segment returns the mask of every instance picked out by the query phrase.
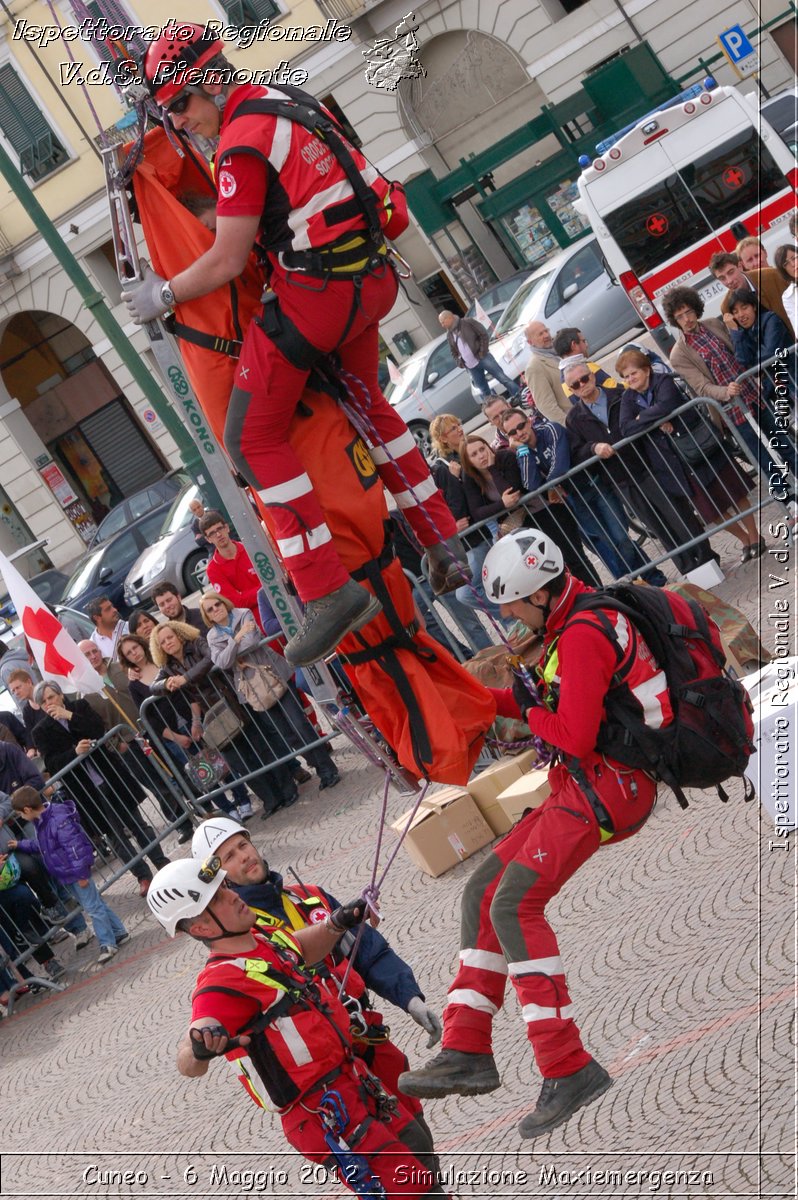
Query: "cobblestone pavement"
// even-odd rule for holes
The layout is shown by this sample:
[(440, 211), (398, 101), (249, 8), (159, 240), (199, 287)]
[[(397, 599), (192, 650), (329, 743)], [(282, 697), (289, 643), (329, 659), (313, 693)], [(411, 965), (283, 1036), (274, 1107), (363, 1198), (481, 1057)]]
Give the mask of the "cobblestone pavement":
[[(533, 1107), (540, 1086), (513, 994), (496, 1022), (496, 1052), (504, 1087), (485, 1098), (430, 1101), (426, 1110), (444, 1166), (458, 1196), (786, 1196), (794, 1193), (795, 1076), (790, 1037), (795, 967), (795, 850), (769, 850), (768, 818), (736, 792), (727, 806), (710, 794), (698, 795), (686, 814), (666, 794), (642, 834), (593, 857), (549, 908), (569, 974), (570, 989), (587, 1044), (616, 1079), (609, 1093), (533, 1147), (516, 1136), (516, 1121)], [(187, 938), (165, 940), (127, 877), (114, 886), (114, 901), (134, 937), (106, 969), (91, 965), (92, 950), (68, 954), (70, 986), (61, 994), (21, 1000), (17, 1013), (0, 1026), (3, 1066), (3, 1196), (322, 1196), (344, 1195), (342, 1189), (288, 1155), (276, 1122), (249, 1103), (224, 1062), (215, 1063), (205, 1080), (184, 1080), (173, 1070), (175, 1047), (186, 1026), (188, 996), (204, 951)], [(249, 827), (272, 863), (347, 896), (369, 879), (381, 790), (379, 774), (342, 745), (338, 755), (345, 781), (332, 793), (307, 784), (295, 808)], [(383, 888), (384, 932), (413, 965), (430, 1001), (441, 1008), (456, 956), (459, 892), (484, 852), (435, 881), (421, 874), (402, 853)], [(767, 559), (731, 569), (719, 592), (763, 625), (765, 642), (774, 645), (759, 597), (767, 595), (768, 573), (786, 574)], [(403, 1014), (390, 1009), (390, 1024), (414, 1064), (426, 1060), (425, 1035)], [(145, 1173), (129, 1185), (101, 1183), (107, 1171)], [(737, 562), (737, 549), (724, 542), (724, 566)], [(393, 794), (392, 818), (407, 805)]]

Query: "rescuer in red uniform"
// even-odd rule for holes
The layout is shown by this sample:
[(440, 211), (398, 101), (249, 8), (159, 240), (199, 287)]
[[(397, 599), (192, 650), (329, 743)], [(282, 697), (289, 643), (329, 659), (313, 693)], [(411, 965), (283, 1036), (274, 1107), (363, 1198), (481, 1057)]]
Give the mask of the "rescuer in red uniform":
[(305, 606), (304, 624), (286, 646), (284, 655), (293, 665), (306, 665), (332, 652), (346, 633), (362, 627), (380, 611), (379, 601), (350, 577), (340, 560), (308, 476), (288, 441), (288, 429), (312, 369), (334, 352), (351, 387), (364, 403), (378, 439), (371, 453), (385, 486), (391, 491), (427, 552), (430, 580), (438, 595), (462, 584), (465, 558), (451, 515), (407, 427), (378, 389), (378, 325), (395, 303), (398, 285), (385, 237), (397, 236), (408, 224), (401, 192), (369, 165), (319, 103), (297, 89), (226, 83), (232, 72), (219, 38), (200, 25), (182, 25), (166, 29), (145, 55), (143, 70), (150, 91), (174, 129), (219, 141), (215, 162), (218, 196), (216, 238), (211, 250), (167, 283), (147, 267), (143, 279), (122, 294), (135, 321), (146, 324), (179, 303), (205, 295), (240, 275), (256, 242), (266, 261), (269, 286), (262, 315), (250, 324), (240, 356), (225, 427), (225, 445), (234, 463), (273, 513), (279, 552)]
[[(642, 639), (622, 613), (608, 609), (583, 613), (563, 631), (578, 598), (594, 591), (564, 570), (561, 551), (549, 538), (533, 528), (504, 536), (489, 552), (482, 570), (487, 598), (500, 604), (502, 616), (518, 618), (532, 629), (545, 629), (538, 703), (520, 679), (504, 700), (503, 715), (524, 715), (531, 731), (559, 751), (559, 762), (549, 770), (551, 794), (541, 806), (526, 814), (470, 877), (462, 898), (459, 964), (444, 1013), (443, 1050), (423, 1068), (400, 1075), (399, 1088), (411, 1097), (480, 1094), (501, 1086), (492, 1051), (492, 1019), (502, 1006), (508, 975), (514, 985), (537, 1064), (544, 1081), (536, 1109), (519, 1123), (521, 1137), (532, 1138), (548, 1132), (611, 1087), (612, 1079), (584, 1048), (574, 1017), (556, 937), (544, 914), (547, 903), (600, 846), (630, 837), (646, 822), (656, 800), (656, 783), (645, 771), (624, 766), (596, 750), (607, 694), (617, 676), (624, 676), (630, 702), (651, 729), (668, 725), (673, 716), (665, 677)], [(601, 620), (609, 620), (622, 653), (620, 662)]]
[(434, 1150), (429, 1132), (394, 1104), (352, 1049), (349, 1020), (331, 976), (318, 966), (308, 973), (304, 961), (320, 964), (346, 931), (362, 921), (366, 903), (361, 899), (336, 908), (325, 920), (295, 931), (275, 930), (266, 935), (253, 925), (254, 913), (228, 885), (218, 856), (201, 863), (194, 858), (171, 863), (156, 874), (146, 898), (151, 912), (170, 935), (183, 931), (211, 947), (211, 955), (198, 976), (192, 999), (192, 1021), (178, 1048), (177, 1067), (182, 1076), (205, 1076), (212, 1058), (222, 1055), (230, 1060), (250, 1097), (263, 1108), (269, 1103), (279, 1112), (287, 1141), (309, 1161), (323, 1164), (358, 1196), (400, 1195), (406, 1198), (445, 1195), (435, 1179)]

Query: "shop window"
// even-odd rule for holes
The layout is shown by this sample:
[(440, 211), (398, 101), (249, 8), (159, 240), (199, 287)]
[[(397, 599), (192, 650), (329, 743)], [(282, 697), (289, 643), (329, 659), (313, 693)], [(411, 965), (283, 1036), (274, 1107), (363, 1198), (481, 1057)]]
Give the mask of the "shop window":
[(21, 172), (35, 182), (46, 177), (69, 159), (69, 154), (50, 127), (46, 118), (13, 67), (7, 63), (0, 66), (0, 129), (18, 156)]

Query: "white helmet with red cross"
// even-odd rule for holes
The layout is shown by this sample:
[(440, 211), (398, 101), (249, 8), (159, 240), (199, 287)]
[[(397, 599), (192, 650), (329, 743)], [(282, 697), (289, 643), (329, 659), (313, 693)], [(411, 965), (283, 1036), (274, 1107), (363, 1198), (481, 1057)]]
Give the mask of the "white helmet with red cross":
[(561, 550), (548, 536), (536, 529), (526, 528), (512, 532), (501, 538), (491, 549), (485, 559), (482, 572), (483, 586), (488, 600), (499, 605), (527, 598), (539, 589), (544, 588), (563, 571), (564, 562)]

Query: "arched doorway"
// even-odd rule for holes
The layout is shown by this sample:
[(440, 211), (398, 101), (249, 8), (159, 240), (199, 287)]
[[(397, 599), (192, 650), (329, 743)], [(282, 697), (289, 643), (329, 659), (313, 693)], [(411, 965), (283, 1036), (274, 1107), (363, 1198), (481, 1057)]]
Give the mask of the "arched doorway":
[(85, 335), (73, 323), (54, 313), (32, 310), (14, 315), (8, 322), (0, 340), (0, 376), (9, 394), (19, 402), (25, 417), (45, 447), (53, 465), (54, 482), (46, 480), (58, 499), (61, 490), (66, 514), (81, 534), (81, 524), (97, 523), (116, 503), (164, 475), (167, 465), (139, 422), (106, 366), (98, 359)]

